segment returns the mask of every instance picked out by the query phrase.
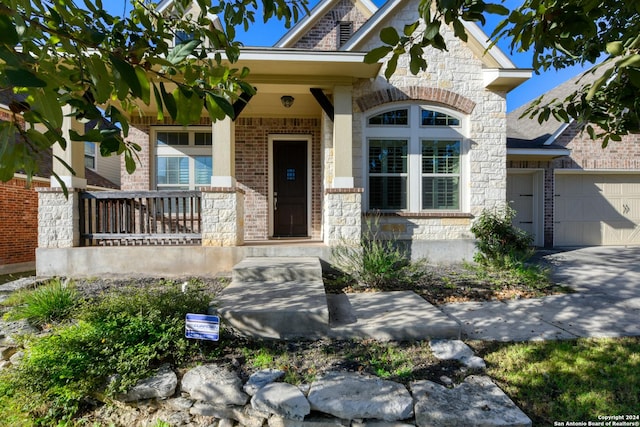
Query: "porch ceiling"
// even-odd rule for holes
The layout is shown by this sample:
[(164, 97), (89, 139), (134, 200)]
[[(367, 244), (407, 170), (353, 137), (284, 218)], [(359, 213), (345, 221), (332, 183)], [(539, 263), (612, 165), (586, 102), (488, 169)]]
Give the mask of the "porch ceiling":
[[(242, 112), (242, 116), (281, 117), (318, 117), (322, 110), (310, 92), (310, 88), (322, 88), (329, 97), (335, 86), (350, 85), (359, 79), (376, 78), (382, 64), (364, 64), (364, 53), (340, 52), (327, 52), (321, 51), (313, 52), (296, 50), (271, 48), (253, 49), (243, 49), (238, 62), (231, 65), (235, 68), (248, 67), (250, 71), (247, 81), (257, 87), (257, 93)], [(283, 95), (289, 95), (295, 98), (293, 106), (285, 109), (280, 99)], [(156, 106), (153, 98), (150, 106), (142, 105), (141, 109), (145, 114), (156, 115)]]

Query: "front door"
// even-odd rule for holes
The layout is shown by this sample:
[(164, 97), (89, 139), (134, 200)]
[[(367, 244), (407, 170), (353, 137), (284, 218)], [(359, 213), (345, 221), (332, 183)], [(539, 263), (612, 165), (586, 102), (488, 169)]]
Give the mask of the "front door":
[(308, 237), (307, 222), (307, 141), (273, 141), (274, 175), (273, 212), (274, 224), (274, 237)]

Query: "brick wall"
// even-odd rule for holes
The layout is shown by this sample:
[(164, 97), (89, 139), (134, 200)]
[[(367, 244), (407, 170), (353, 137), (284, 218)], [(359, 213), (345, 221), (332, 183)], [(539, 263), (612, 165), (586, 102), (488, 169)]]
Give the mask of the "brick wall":
[(311, 208), (312, 224), (311, 237), (320, 239), (321, 231), (321, 202), (322, 198), (321, 185), (321, 152), (320, 119), (308, 118), (241, 118), (236, 121), (236, 179), (240, 188), (245, 191), (245, 240), (265, 240), (268, 236), (268, 174), (269, 170), (268, 159), (268, 137), (272, 134), (292, 135), (290, 134), (311, 135), (312, 139), (312, 204)]
[(342, 0), (330, 11), (313, 26), (294, 46), (294, 48), (331, 51), (338, 50), (338, 22), (353, 22), (353, 32), (358, 30), (366, 21), (365, 17), (359, 9), (354, 4), (351, 0)]
[[(5, 183), (0, 183), (0, 265), (4, 265), (29, 262), (35, 262), (35, 249), (38, 243), (38, 195), (33, 188), (27, 188), (25, 178), (15, 178)], [(33, 182), (31, 187), (49, 187), (48, 182)]]

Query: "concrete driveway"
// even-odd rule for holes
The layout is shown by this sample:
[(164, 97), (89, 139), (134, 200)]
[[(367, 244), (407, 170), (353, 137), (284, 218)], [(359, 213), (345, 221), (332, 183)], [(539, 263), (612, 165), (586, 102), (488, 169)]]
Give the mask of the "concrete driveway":
[(531, 299), (473, 303), (456, 303), (443, 306), (443, 311), (459, 321), (465, 338), (504, 341), (516, 341), (554, 339), (566, 339), (583, 337), (640, 336), (640, 247), (593, 247), (570, 250), (543, 252), (539, 254), (541, 260), (551, 266), (553, 280), (576, 289), (575, 293)]

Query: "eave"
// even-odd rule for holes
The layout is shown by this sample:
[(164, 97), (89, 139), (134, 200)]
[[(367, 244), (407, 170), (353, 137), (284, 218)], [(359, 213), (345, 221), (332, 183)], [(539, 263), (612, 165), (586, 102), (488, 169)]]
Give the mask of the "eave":
[(484, 84), (487, 89), (505, 91), (507, 92), (515, 88), (532, 77), (532, 69), (504, 69), (487, 68), (483, 70), (483, 74)]
[(568, 156), (571, 154), (571, 150), (558, 148), (559, 149), (545, 148), (507, 148), (507, 160), (525, 160), (530, 161), (535, 160), (548, 161), (559, 157)]

